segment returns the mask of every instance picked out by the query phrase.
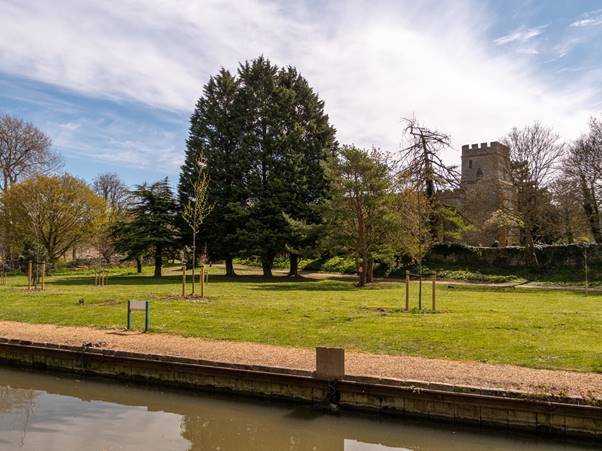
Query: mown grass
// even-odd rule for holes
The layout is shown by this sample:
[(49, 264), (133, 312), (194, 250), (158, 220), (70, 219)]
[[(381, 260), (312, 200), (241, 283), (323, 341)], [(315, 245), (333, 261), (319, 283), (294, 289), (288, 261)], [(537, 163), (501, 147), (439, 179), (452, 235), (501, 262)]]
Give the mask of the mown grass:
[[(469, 287), (438, 287), (437, 314), (417, 312), (417, 285), (412, 285), (412, 312), (403, 312), (404, 292), (401, 284), (388, 282), (359, 290), (350, 279), (302, 280), (281, 277), (265, 280), (252, 269), (234, 280), (221, 277), (222, 269), (213, 267), (206, 293), (208, 299), (202, 301), (178, 300), (180, 278), (175, 269), (159, 280), (152, 279), (149, 267), (140, 276), (128, 269), (114, 270), (106, 288), (93, 287), (93, 274), (77, 274), (48, 277), (46, 292), (27, 292), (24, 276), (9, 276), (7, 286), (0, 286), (0, 319), (6, 320), (106, 328), (124, 328), (126, 319), (126, 303), (128, 299), (151, 299), (151, 331), (214, 339), (235, 340), (303, 347), (324, 346), (342, 346), (349, 350), (513, 364), (531, 367), (571, 369), (602, 372), (602, 295), (546, 290), (492, 289)], [(430, 307), (431, 292), (428, 283), (424, 288), (424, 307)], [(143, 319), (137, 312), (134, 323), (141, 327)], [(79, 305), (79, 298), (85, 298), (84, 306)]]

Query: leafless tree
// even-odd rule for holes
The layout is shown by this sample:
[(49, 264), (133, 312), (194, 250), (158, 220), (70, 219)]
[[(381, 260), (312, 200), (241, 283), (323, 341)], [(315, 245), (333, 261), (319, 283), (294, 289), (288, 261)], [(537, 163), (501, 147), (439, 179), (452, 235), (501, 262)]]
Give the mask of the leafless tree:
[(3, 192), (12, 184), (34, 174), (47, 174), (62, 168), (62, 160), (59, 155), (51, 150), (51, 139), (32, 124), (9, 115), (0, 116), (0, 187)]
[(111, 173), (105, 173), (97, 176), (93, 181), (93, 187), (97, 195), (98, 195), (104, 199), (112, 213), (118, 216), (126, 211), (131, 202), (131, 198), (130, 191), (127, 185), (121, 180), (117, 174)]
[(560, 141), (560, 137), (551, 129), (537, 122), (532, 125), (519, 129), (514, 127), (509, 134), (503, 139), (503, 143), (510, 148), (510, 157), (512, 162), (523, 167), (528, 181), (541, 189), (550, 183), (559, 167), (560, 160), (566, 149), (566, 145)]
[(538, 262), (535, 250), (535, 245), (546, 222), (546, 217), (544, 213), (547, 209), (550, 197), (547, 189), (560, 165), (560, 161), (566, 148), (564, 143), (560, 142), (560, 138), (553, 130), (537, 122), (521, 129), (514, 127), (502, 142), (510, 148), (510, 173), (515, 195), (513, 201), (505, 208), (519, 226), (521, 233), (521, 240), (528, 250), (532, 265), (537, 266)]
[(572, 144), (569, 150), (569, 154), (564, 166), (568, 177), (574, 178), (580, 189), (580, 200), (589, 224), (593, 238), (597, 243), (602, 243), (602, 219), (601, 215), (602, 185), (602, 121), (592, 118), (590, 122), (590, 131)]
[[(111, 262), (111, 259), (115, 252), (114, 244), (111, 235), (111, 228), (116, 222), (124, 219), (132, 202), (132, 197), (128, 186), (121, 180), (117, 174), (111, 173), (105, 173), (97, 176), (92, 182), (92, 186), (97, 195), (103, 199), (105, 204), (105, 209), (95, 225), (95, 229), (92, 235), (92, 243), (107, 264)], [(72, 253), (75, 257), (75, 248)]]
[(570, 244), (581, 240), (590, 235), (589, 224), (583, 208), (581, 196), (581, 192), (578, 180), (565, 170), (563, 170), (558, 178), (551, 184), (550, 189), (553, 207), (556, 213), (554, 220), (550, 225), (563, 242)]
[[(199, 177), (191, 181), (192, 190), (191, 195), (185, 205), (182, 213), (182, 217), (188, 225), (192, 233), (192, 295), (195, 295), (195, 273), (197, 248), (196, 246), (197, 236), (201, 226), (205, 219), (211, 212), (214, 206), (209, 202), (208, 197), (209, 180), (204, 172)], [(206, 256), (206, 249), (204, 253)]]
[(400, 177), (408, 179), (415, 190), (423, 194), (427, 199), (431, 213), (428, 221), (433, 238), (438, 236), (442, 220), (438, 214), (438, 199), (437, 194), (441, 191), (460, 187), (460, 176), (455, 166), (449, 166), (444, 163), (440, 155), (442, 151), (451, 148), (449, 135), (423, 126), (415, 118), (410, 119), (404, 119), (405, 126), (404, 131), (404, 147), (401, 152), (401, 168)]

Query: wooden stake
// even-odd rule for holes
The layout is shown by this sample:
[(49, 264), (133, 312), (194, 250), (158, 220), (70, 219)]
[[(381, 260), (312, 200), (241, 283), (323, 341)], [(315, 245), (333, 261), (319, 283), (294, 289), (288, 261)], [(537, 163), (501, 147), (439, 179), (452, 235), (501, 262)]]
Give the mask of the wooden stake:
[(183, 261), (182, 268), (182, 297), (184, 297), (186, 293), (186, 265)]
[(436, 310), (436, 285), (437, 277), (437, 273), (436, 270), (433, 274), (432, 287), (432, 311), (435, 312)]
[(587, 296), (589, 291), (589, 281), (587, 263), (587, 247), (582, 251), (584, 252), (583, 257), (583, 267), (585, 274), (585, 296)]
[(409, 270), (406, 270), (405, 273), (405, 310), (409, 312), (409, 299), (410, 279), (410, 274)]
[(41, 266), (42, 266), (41, 277), (41, 289), (44, 290), (45, 288), (45, 278), (46, 266), (46, 262), (43, 262)]
[(32, 260), (28, 261), (28, 290), (31, 290), (32, 288), (32, 272), (33, 274)]
[(422, 273), (420, 270), (419, 279), (419, 311), (423, 310), (422, 309)]
[(204, 265), (202, 265), (200, 269), (201, 272), (200, 277), (201, 299), (202, 298), (204, 298), (204, 283), (205, 275), (204, 277), (205, 271)]

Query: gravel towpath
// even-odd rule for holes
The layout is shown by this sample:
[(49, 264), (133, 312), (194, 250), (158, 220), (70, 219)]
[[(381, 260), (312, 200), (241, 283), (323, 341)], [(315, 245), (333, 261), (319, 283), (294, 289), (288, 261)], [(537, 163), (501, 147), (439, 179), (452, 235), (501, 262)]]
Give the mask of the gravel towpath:
[[(346, 372), (353, 375), (377, 377), (488, 388), (517, 390), (531, 393), (602, 399), (602, 374), (554, 370), (532, 369), (510, 365), (496, 365), (476, 362), (348, 352), (346, 356)], [(0, 337), (79, 346), (86, 342), (107, 349), (185, 357), (222, 362), (310, 370), (315, 369), (315, 353), (313, 349), (285, 347), (243, 342), (215, 341), (164, 334), (145, 334), (120, 330), (106, 330), (81, 327), (67, 327), (50, 325), (0, 321)]]

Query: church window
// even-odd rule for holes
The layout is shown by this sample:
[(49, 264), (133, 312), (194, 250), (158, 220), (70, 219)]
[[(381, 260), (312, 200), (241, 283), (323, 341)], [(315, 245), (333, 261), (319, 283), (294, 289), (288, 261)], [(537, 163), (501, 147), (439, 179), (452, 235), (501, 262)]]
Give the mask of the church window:
[(472, 163), (472, 160), (469, 160), (468, 164), (469, 162), (469, 169), (472, 169), (473, 166), (472, 165), (473, 161)]

